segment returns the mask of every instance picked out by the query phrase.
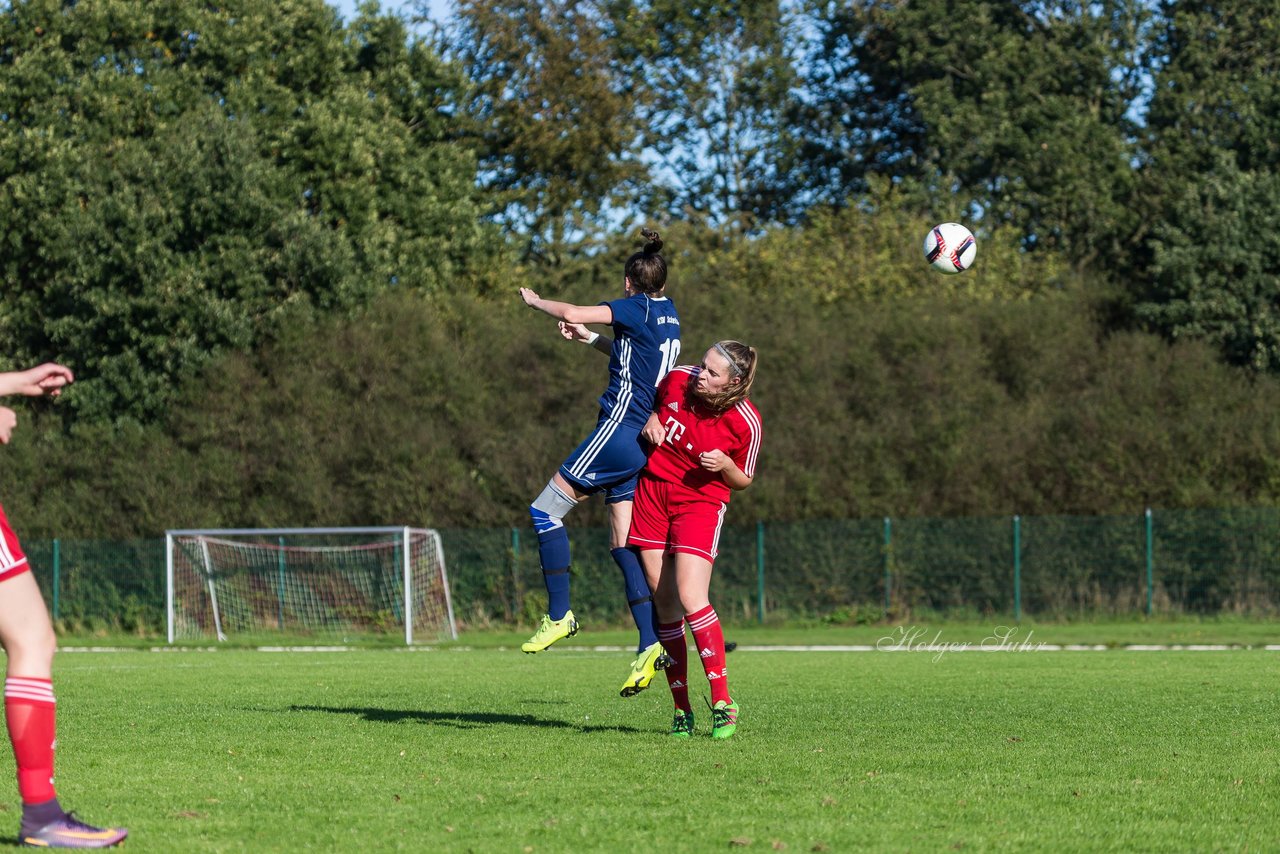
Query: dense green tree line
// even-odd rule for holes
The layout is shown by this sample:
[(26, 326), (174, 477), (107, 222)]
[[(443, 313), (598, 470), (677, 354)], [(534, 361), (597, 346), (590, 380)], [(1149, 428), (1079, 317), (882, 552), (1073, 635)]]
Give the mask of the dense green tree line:
[(126, 416), (145, 422), (172, 403), (169, 385), (199, 369), (215, 352), (249, 350), (277, 330), (292, 310), (347, 311), (392, 287), (420, 290), (469, 284), (477, 290), (493, 237), (479, 220), (473, 156), (451, 141), (448, 103), (459, 81), (428, 49), (407, 40), (404, 25), (391, 18), (360, 19), (344, 30), (332, 9), (318, 0), (250, 1), (221, 6), (185, 0), (74, 3), (28, 0), (0, 13), (0, 240), (5, 287), (0, 339), (15, 362), (57, 357), (79, 370), (83, 383), (71, 405), (91, 421)]
[[(933, 276), (893, 301), (827, 296), (797, 284), (788, 265), (776, 261), (789, 247), (764, 245), (725, 256), (697, 250), (691, 234), (672, 232), (672, 293), (685, 319), (685, 355), (694, 359), (718, 337), (738, 337), (760, 347), (762, 360), (755, 399), (765, 417), (766, 435), (758, 482), (734, 501), (734, 521), (970, 514), (1136, 513), (1140, 508), (1270, 504), (1280, 495), (1280, 382), (1237, 372), (1200, 342), (1169, 343), (1149, 333), (1106, 334), (1090, 295), (1062, 277), (1057, 288), (1038, 291), (1045, 269), (976, 270), (972, 279)], [(158, 423), (110, 431), (79, 423), (68, 433), (41, 416), (6, 453), (5, 479), (36, 489), (40, 502), (11, 509), (19, 526), (34, 536), (155, 536), (167, 526), (426, 524), (461, 527), (525, 525), (527, 504), (593, 422), (606, 361), (591, 348), (561, 340), (548, 318), (524, 308), (512, 289), (500, 300), (468, 294), (386, 294), (352, 317), (311, 318), (252, 353), (229, 354), (183, 388), (179, 401)], [(616, 293), (625, 246), (533, 282), (546, 292), (585, 303)], [(849, 213), (831, 226), (850, 234), (880, 221)], [(983, 297), (981, 288), (1005, 289), (1021, 273), (1023, 293)], [(915, 258), (915, 241), (908, 247), (881, 246), (883, 254)], [(602, 521), (602, 507), (591, 503), (578, 521)]]
[[(608, 218), (569, 215), (554, 199), (630, 200), (624, 209), (708, 224), (731, 236), (811, 222), (820, 208), (863, 204), (878, 180), (890, 180), (936, 216), (1019, 230), (1025, 251), (1052, 251), (1089, 276), (1121, 287), (1113, 319), (1118, 325), (1210, 341), (1232, 363), (1269, 371), (1280, 368), (1277, 305), (1280, 258), (1264, 224), (1275, 219), (1278, 13), (1269, 1), (1222, 2), (925, 0), (910, 3), (749, 0), (667, 3), (660, 0), (505, 0), (501, 5), (462, 1), (441, 51), (465, 64), (472, 87), (487, 94), (483, 133), (473, 136), (484, 182), (507, 174), (503, 167), (519, 163), (518, 179), (498, 182), (507, 191), (500, 218), (520, 234), (528, 255), (563, 256), (566, 236), (581, 235)], [(558, 140), (554, 159), (538, 161), (549, 137)], [(588, 44), (591, 57), (566, 58)], [(524, 21), (542, 20), (536, 34)]]
[[(350, 23), (319, 0), (14, 1), (0, 7), (0, 343), (12, 365), (59, 358), (81, 378), (59, 405), (25, 404), (19, 442), (5, 451), (4, 480), (39, 498), (12, 513), (31, 536), (152, 536), (170, 526), (404, 523), (463, 526), (524, 524), (526, 503), (590, 424), (605, 368), (597, 353), (565, 343), (515, 301), (517, 284), (587, 303), (615, 294), (634, 218), (657, 224), (670, 240), (674, 295), (685, 317), (687, 357), (721, 336), (747, 339), (765, 354), (757, 399), (769, 425), (761, 480), (737, 501), (738, 520), (933, 514), (1131, 512), (1136, 506), (1274, 503), (1280, 246), (1266, 231), (1277, 201), (1276, 12), (1266, 2), (828, 2), (623, 0), (459, 2), (455, 24), (425, 37), (370, 4)], [(939, 278), (918, 257), (924, 228), (944, 218), (969, 221), (980, 235), (979, 267), (957, 278)]]

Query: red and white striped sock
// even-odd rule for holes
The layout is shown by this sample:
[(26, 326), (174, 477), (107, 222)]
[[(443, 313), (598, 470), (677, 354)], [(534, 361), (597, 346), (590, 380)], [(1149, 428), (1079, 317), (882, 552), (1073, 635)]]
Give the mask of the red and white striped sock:
[(727, 684), (727, 673), (723, 631), (714, 608), (709, 605), (687, 617), (710, 687), (712, 704), (720, 701), (731, 702)]
[(668, 655), (672, 658), (672, 662), (664, 670), (676, 708), (686, 712), (692, 712), (688, 694), (688, 649), (683, 620), (675, 623), (658, 623), (658, 637)]
[(11, 676), (5, 679), (4, 699), (7, 729), (16, 760), (19, 791), (24, 804), (43, 803), (56, 797), (53, 781), (54, 755), (56, 743), (55, 719), (56, 715), (56, 703), (51, 680), (31, 677)]

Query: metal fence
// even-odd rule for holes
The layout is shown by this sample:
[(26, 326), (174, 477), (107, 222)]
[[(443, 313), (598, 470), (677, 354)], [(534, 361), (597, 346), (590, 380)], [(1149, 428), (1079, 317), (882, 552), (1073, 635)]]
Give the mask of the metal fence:
[[(1051, 618), (1172, 613), (1275, 613), (1280, 610), (1280, 508), (1145, 511), (1129, 516), (1063, 516), (839, 520), (728, 526), (722, 533), (712, 593), (718, 611), (727, 621), (779, 622), (795, 618), (861, 623), (924, 612), (955, 616), (1002, 614)], [(159, 633), (164, 627), (164, 540), (126, 541), (76, 540), (28, 541), (24, 545), (57, 622), (62, 629)], [(543, 612), (545, 601), (533, 532), (519, 529), (441, 529), (456, 614), (462, 626), (527, 625)], [(576, 613), (595, 624), (625, 624), (628, 618), (620, 575), (609, 554), (607, 529), (570, 527), (573, 556), (572, 597)]]

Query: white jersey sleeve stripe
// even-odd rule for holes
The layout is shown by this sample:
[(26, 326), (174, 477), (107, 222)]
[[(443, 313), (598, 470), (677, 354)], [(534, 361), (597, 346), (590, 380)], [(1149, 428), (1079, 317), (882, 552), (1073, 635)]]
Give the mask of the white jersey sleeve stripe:
[(6, 570), (22, 564), (22, 560), (15, 561), (13, 553), (5, 537), (0, 536), (0, 569)]
[(743, 471), (749, 477), (754, 477), (757, 458), (759, 452), (762, 436), (762, 427), (758, 414), (745, 400), (738, 403), (735, 407), (744, 420), (750, 433), (747, 454)]

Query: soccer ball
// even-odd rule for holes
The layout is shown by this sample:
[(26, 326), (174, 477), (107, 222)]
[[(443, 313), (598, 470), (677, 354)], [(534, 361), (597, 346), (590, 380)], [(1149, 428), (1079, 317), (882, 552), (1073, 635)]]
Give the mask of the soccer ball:
[(924, 238), (924, 254), (927, 261), (936, 269), (945, 274), (957, 274), (969, 268), (976, 258), (976, 242), (972, 233), (963, 225), (951, 221), (935, 225)]

